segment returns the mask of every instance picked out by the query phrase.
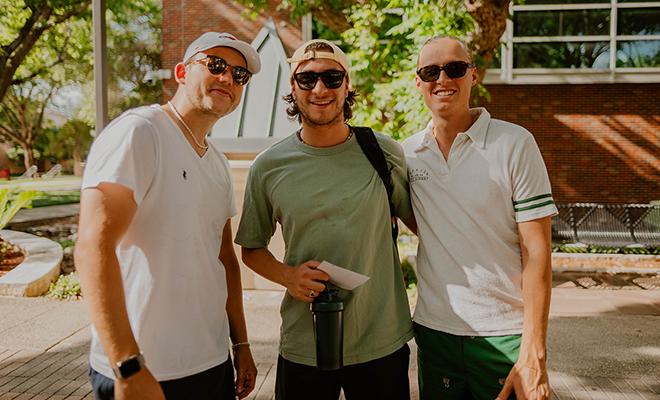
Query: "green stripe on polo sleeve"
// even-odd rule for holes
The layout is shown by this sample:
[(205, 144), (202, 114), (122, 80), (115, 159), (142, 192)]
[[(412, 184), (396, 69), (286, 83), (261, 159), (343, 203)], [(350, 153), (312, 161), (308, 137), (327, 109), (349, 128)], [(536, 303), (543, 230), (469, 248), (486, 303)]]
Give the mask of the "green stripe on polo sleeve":
[(525, 199), (512, 202), (514, 203), (514, 212), (520, 212), (534, 209), (549, 205), (554, 203), (551, 193), (540, 195)]

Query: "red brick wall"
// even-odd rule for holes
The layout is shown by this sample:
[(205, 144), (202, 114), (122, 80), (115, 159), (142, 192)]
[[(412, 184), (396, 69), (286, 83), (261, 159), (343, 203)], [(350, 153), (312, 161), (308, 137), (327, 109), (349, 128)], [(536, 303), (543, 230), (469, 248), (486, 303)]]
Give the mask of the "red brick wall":
[[(162, 29), (163, 52), (161, 57), (163, 68), (172, 70), (176, 63), (180, 61), (188, 44), (202, 33), (207, 31), (230, 32), (243, 41), (251, 42), (262, 28), (268, 17), (272, 17), (278, 34), (282, 40), (286, 51), (290, 54), (302, 43), (300, 21), (290, 21), (288, 13), (273, 11), (260, 14), (255, 20), (242, 16), (245, 7), (233, 1), (207, 0), (162, 0), (162, 7), (163, 18)], [(177, 85), (173, 78), (164, 82), (165, 86), (163, 96), (166, 101), (175, 93)], [(270, 10), (276, 10), (274, 5)]]
[(654, 200), (660, 200), (660, 95), (660, 84), (595, 84), (591, 85), (491, 85), (487, 87), (492, 97), (486, 105), (493, 117), (506, 120), (523, 126), (533, 133), (544, 157), (552, 183), (555, 200), (559, 202), (644, 203)]
[[(493, 116), (522, 125), (534, 134), (547, 164), (556, 202), (642, 203), (660, 198), (660, 84), (599, 84), (595, 85), (488, 85), (492, 101), (486, 105)], [(274, 11), (260, 15), (254, 20), (241, 17), (244, 7), (230, 0), (163, 0), (163, 68), (171, 69), (181, 58), (187, 45), (203, 31), (227, 31), (249, 42), (256, 36), (268, 16), (272, 16), (279, 34), (289, 55), (301, 42), (300, 21), (290, 21), (287, 13)], [(176, 89), (176, 81), (170, 79), (165, 82), (164, 99), (169, 99)]]

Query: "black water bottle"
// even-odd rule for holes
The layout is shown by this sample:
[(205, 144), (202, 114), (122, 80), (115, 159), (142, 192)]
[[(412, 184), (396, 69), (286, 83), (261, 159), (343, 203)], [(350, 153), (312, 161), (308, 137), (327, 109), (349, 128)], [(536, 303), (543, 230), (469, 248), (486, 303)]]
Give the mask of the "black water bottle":
[(310, 306), (313, 316), (316, 345), (317, 368), (321, 370), (336, 370), (343, 367), (343, 313), (344, 305), (342, 300), (338, 295), (338, 289), (325, 288), (314, 301)]

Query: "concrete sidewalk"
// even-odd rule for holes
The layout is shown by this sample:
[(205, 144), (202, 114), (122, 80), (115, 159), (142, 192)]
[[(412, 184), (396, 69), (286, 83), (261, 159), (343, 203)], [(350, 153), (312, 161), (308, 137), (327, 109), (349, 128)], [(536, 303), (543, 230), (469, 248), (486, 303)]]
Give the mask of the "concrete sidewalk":
[[(606, 290), (566, 288), (554, 288), (549, 335), (549, 367), (554, 399), (660, 399), (660, 291), (632, 290)], [(18, 298), (0, 297), (0, 400), (21, 399), (92, 399), (87, 378), (87, 351), (89, 343), (89, 325), (83, 301), (61, 302), (44, 298)], [(269, 399), (273, 397), (279, 328), (279, 304), (283, 291), (244, 291), (244, 298), (252, 351), (259, 370), (257, 388), (249, 399)], [(412, 351), (410, 373), (414, 399), (418, 398), (414, 357), (415, 347), (411, 341)]]

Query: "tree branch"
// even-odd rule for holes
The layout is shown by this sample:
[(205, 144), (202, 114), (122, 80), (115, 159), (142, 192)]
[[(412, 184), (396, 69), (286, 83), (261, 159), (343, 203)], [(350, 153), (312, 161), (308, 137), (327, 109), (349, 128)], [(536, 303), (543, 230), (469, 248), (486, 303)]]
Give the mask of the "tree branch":
[(30, 81), (55, 66), (62, 63), (65, 60), (63, 56), (58, 56), (57, 60), (52, 63), (51, 64), (38, 69), (39, 70), (34, 71), (29, 75), (25, 77), (18, 79), (14, 79), (11, 81), (11, 85), (20, 85)]
[[(14, 84), (28, 81), (30, 79), (25, 78), (14, 80), (14, 74), (18, 68), (35, 45), (43, 32), (58, 24), (60, 24), (71, 18), (84, 12), (89, 8), (90, 0), (82, 0), (61, 15), (57, 15), (51, 20), (54, 11), (46, 2), (42, 2), (28, 6), (31, 11), (31, 15), (26, 21), (14, 40), (10, 44), (0, 48), (0, 68), (3, 72), (0, 75), (0, 102), (4, 97), (8, 88)], [(32, 78), (44, 72), (40, 70), (30, 75), (31, 79)]]

